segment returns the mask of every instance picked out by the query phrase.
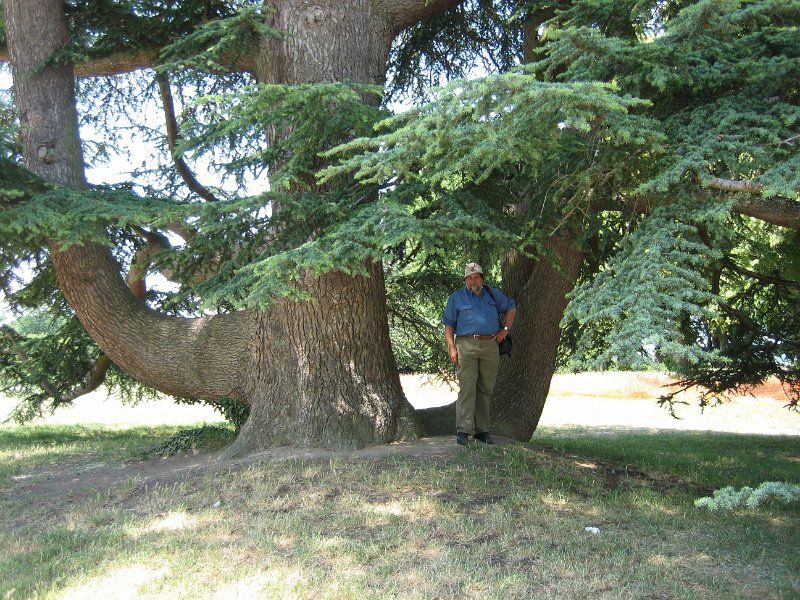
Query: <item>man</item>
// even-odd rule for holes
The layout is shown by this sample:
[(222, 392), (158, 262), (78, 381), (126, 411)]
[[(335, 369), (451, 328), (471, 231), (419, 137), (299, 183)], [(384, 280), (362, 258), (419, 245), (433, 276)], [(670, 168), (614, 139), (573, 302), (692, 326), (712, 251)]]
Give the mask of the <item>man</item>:
[[(496, 380), (499, 358), (498, 344), (506, 337), (515, 317), (516, 309), (514, 301), (495, 288), (490, 291), (483, 285), (484, 275), (480, 265), (474, 262), (466, 265), (464, 275), (465, 287), (455, 292), (449, 297), (443, 316), (445, 335), (450, 361), (458, 366), (457, 376), (460, 389), (456, 405), (457, 444), (465, 446), (471, 433), (476, 440), (488, 444), (494, 443), (489, 432), (489, 404)], [(504, 323), (500, 322), (499, 313), (505, 313)]]

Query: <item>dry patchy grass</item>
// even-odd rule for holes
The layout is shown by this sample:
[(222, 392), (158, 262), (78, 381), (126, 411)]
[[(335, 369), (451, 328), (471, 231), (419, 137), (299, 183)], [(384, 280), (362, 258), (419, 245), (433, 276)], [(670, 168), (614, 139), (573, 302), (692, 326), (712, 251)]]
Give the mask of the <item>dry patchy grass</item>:
[[(658, 599), (689, 598), (765, 600), (800, 598), (800, 519), (794, 510), (772, 505), (760, 511), (712, 514), (695, 509), (692, 500), (710, 491), (702, 471), (685, 469), (678, 460), (647, 463), (697, 443), (662, 430), (650, 434), (654, 445), (634, 440), (628, 449), (618, 434), (602, 437), (611, 447), (587, 446), (579, 452), (520, 446), (456, 448), (448, 437), (447, 450), (402, 456), (267, 454), (252, 462), (191, 471), (165, 479), (144, 478), (139, 467), (106, 488), (87, 476), (79, 493), (73, 493), (80, 466), (75, 447), (60, 456), (57, 442), (26, 456), (23, 448), (4, 454), (4, 462), (29, 461), (24, 479), (3, 486), (0, 509), (9, 518), (0, 525), (0, 598), (346, 598)], [(650, 406), (663, 380), (648, 378), (625, 383), (614, 398), (581, 395), (577, 392), (604, 393), (596, 381), (561, 389), (557, 378), (546, 410), (556, 409), (549, 429), (576, 443), (593, 436), (593, 428), (561, 427), (556, 416), (582, 414), (595, 426), (604, 414), (619, 411), (631, 418), (637, 406)], [(797, 457), (796, 438), (751, 437), (716, 454), (733, 462), (723, 467), (745, 472), (743, 456), (750, 453), (756, 461), (783, 457), (783, 468)], [(205, 457), (122, 463), (89, 455), (93, 473), (110, 475), (113, 469), (157, 465), (165, 472), (203, 461)], [(23, 483), (38, 478), (60, 478), (65, 494), (44, 497)], [(440, 400), (453, 392), (427, 386), (426, 391)], [(645, 452), (633, 462), (612, 457), (630, 455), (631, 448)], [(585, 532), (587, 526), (599, 527), (599, 536)]]
[[(366, 460), (291, 461), (253, 464), (242, 469), (151, 487), (137, 482), (96, 496), (31, 529), (4, 536), (0, 567), (6, 574), (0, 592), (8, 597), (71, 598), (111, 594), (116, 598), (515, 598), (643, 598), (778, 599), (800, 592), (797, 577), (798, 524), (796, 516), (785, 510), (712, 516), (691, 507), (697, 492), (688, 485), (667, 485), (635, 472), (614, 472), (599, 462), (521, 447), (468, 447), (440, 460), (395, 457)], [(584, 532), (586, 526), (600, 527), (599, 536)]]

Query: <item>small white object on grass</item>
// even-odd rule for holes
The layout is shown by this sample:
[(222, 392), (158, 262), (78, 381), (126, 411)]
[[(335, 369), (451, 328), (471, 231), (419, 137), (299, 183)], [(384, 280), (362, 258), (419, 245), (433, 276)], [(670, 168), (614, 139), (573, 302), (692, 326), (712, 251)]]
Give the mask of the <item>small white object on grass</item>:
[(598, 527), (585, 527), (585, 532), (595, 535), (599, 535), (601, 531)]

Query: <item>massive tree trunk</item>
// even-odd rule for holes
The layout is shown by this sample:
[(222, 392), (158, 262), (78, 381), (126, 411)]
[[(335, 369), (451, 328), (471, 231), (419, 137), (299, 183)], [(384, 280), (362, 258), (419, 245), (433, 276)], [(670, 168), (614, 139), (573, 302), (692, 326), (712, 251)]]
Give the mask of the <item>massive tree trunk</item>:
[[(413, 410), (404, 397), (390, 348), (382, 265), (367, 264), (368, 277), (351, 277), (339, 272), (306, 278), (298, 284), (314, 298), (306, 303), (279, 302), (266, 312), (246, 312), (195, 319), (183, 319), (157, 314), (131, 295), (107, 249), (93, 243), (61, 251), (51, 243), (52, 257), (61, 288), (87, 331), (110, 358), (139, 381), (167, 393), (210, 400), (229, 398), (250, 404), (250, 416), (229, 454), (241, 454), (278, 444), (355, 448), (417, 435)], [(274, 24), (292, 33), (286, 40), (263, 43), (253, 64), (258, 81), (289, 84), (325, 81), (383, 84), (386, 58), (394, 35), (417, 20), (456, 4), (458, 0), (290, 0), (273, 2)], [(70, 65), (55, 64), (39, 69), (45, 59), (68, 40), (61, 0), (5, 0), (4, 4), (17, 105), (21, 114), (26, 165), (34, 172), (54, 182), (73, 188), (85, 188), (74, 98), (74, 77)]]
[[(415, 436), (417, 432), (413, 409), (405, 398), (390, 348), (382, 267), (376, 264), (369, 264), (370, 277), (350, 277), (336, 271), (316, 278), (307, 277), (303, 287), (316, 297), (313, 302), (295, 303), (285, 302), (257, 316), (257, 329), (252, 333), (255, 354), (264, 354), (250, 383), (251, 413), (236, 442), (227, 452), (231, 455), (247, 454), (262, 448), (278, 445), (322, 446), (334, 448), (356, 448)], [(259, 344), (259, 340), (268, 340), (267, 344)]]

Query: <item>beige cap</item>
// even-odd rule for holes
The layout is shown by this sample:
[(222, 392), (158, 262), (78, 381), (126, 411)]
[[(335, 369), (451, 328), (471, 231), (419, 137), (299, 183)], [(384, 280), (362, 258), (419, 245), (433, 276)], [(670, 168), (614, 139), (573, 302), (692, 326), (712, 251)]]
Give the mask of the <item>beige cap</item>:
[(484, 276), (482, 268), (478, 263), (472, 262), (466, 265), (464, 273), (464, 279), (471, 275), (475, 274), (479, 274), (483, 277)]

